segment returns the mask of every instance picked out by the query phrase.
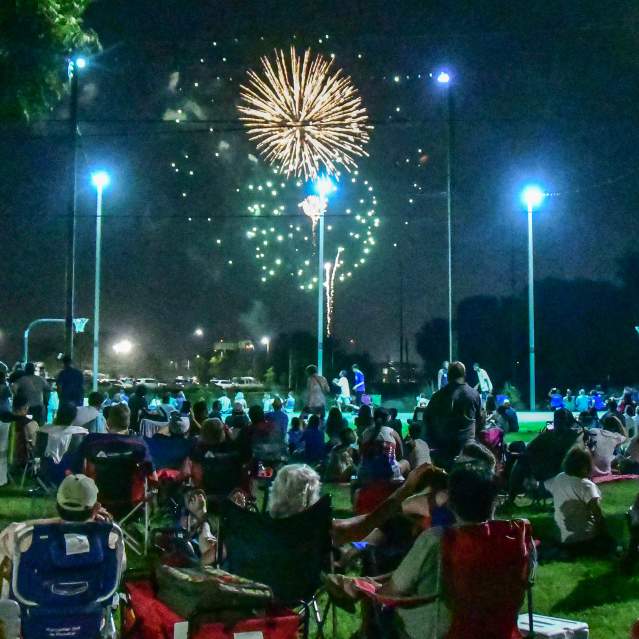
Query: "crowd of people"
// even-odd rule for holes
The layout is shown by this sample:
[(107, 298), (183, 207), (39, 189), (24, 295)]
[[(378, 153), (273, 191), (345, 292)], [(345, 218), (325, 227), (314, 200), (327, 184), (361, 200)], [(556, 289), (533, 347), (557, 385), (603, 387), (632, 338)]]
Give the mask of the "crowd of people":
[[(61, 521), (108, 520), (95, 483), (95, 461), (114, 451), (126, 451), (143, 469), (150, 486), (171, 486), (179, 507), (173, 514), (173, 527), (180, 532), (179, 552), (197, 565), (213, 564), (222, 556), (208, 510), (206, 473), (210, 463), (235, 463), (238, 478), (227, 496), (243, 507), (257, 508), (257, 481), (270, 483), (267, 511), (272, 518), (287, 518), (311, 508), (321, 498), (322, 482), (349, 485), (355, 517), (333, 520), (333, 542), (342, 547), (340, 567), (347, 571), (355, 555), (362, 557), (367, 586), (336, 572), (328, 581), (333, 597), (345, 607), (367, 595), (420, 601), (397, 611), (390, 624), (399, 637), (423, 637), (425, 627), (442, 638), (456, 622), (441, 565), (453, 532), (461, 526), (491, 526), (498, 501), (511, 508), (522, 493), (552, 499), (559, 541), (541, 548), (542, 555), (571, 557), (614, 552), (618, 544), (608, 531), (595, 478), (612, 472), (639, 473), (639, 435), (635, 405), (630, 396), (608, 400), (603, 415), (593, 404), (576, 417), (568, 407), (557, 406), (551, 423), (527, 445), (521, 441), (505, 446), (504, 435), (518, 431), (517, 415), (507, 400), (497, 405), (488, 375), (476, 364), (477, 389), (466, 383), (466, 367), (460, 362), (449, 362), (431, 399), (421, 398), (408, 425), (399, 420), (397, 410), (363, 403), (364, 379), (356, 366), (352, 392), (345, 370), (335, 381), (339, 391), (335, 397), (327, 380), (312, 366), (307, 367), (307, 387), (299, 415), (293, 397), (270, 396), (251, 406), (240, 392), (232, 399), (224, 392), (209, 405), (203, 398), (192, 403), (180, 392), (167, 392), (150, 402), (148, 390), (140, 384), (128, 398), (121, 392), (109, 398), (97, 391), (89, 394), (85, 406), (81, 383), (69, 359), (57, 379), (60, 401), (53, 422), (44, 424), (46, 384), (28, 364), (23, 375), (10, 382), (0, 379), (0, 427), (12, 432), (12, 447), (0, 448), (0, 484), (7, 482), (7, 473), (37, 472), (47, 486), (55, 486)], [(0, 559), (11, 560), (12, 541), (21, 522), (0, 533)], [(363, 633), (372, 636), (386, 623), (364, 606)], [(46, 437), (41, 463), (32, 465), (38, 439)], [(345, 405), (358, 407), (352, 426), (342, 410)], [(505, 539), (511, 539), (520, 524), (510, 522)], [(639, 524), (639, 499), (632, 510)], [(387, 575), (382, 580), (375, 572), (382, 567)]]

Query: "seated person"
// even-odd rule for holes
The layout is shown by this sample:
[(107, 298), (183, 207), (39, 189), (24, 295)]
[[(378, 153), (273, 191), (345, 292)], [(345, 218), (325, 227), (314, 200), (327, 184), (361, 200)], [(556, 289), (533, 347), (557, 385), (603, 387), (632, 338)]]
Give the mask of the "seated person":
[(232, 452), (234, 449), (233, 443), (227, 438), (227, 433), (221, 420), (217, 418), (209, 418), (204, 421), (202, 425), (202, 429), (192, 446), (190, 457), (193, 461), (201, 462), (204, 457), (222, 453)]
[(415, 422), (423, 425), (424, 421), (424, 417), (428, 403), (428, 400), (424, 397), (420, 397), (414, 410), (411, 422)]
[(339, 444), (340, 439), (340, 434), (344, 428), (348, 428), (348, 422), (337, 405), (330, 408), (325, 423), (325, 432), (331, 445)]
[[(32, 520), (9, 524), (0, 534), (0, 582), (3, 588), (5, 583), (3, 577), (10, 579), (13, 557), (15, 535), (25, 528), (33, 525), (59, 523), (72, 523), (94, 521), (111, 521), (111, 517), (102, 507), (98, 501), (98, 490), (93, 480), (83, 475), (67, 475), (57, 489), (56, 505), (58, 517), (46, 519)], [(8, 597), (8, 588), (1, 593), (3, 597)], [(124, 555), (122, 559), (123, 565), (125, 561)]]
[(243, 460), (252, 459), (256, 462), (262, 462), (266, 464), (277, 464), (288, 455), (285, 442), (285, 435), (275, 423), (266, 420), (262, 407), (258, 405), (250, 406), (249, 413), (250, 425), (244, 429), (237, 441)]
[(289, 455), (293, 456), (302, 454), (304, 449), (303, 439), (303, 435), (305, 428), (305, 423), (303, 419), (299, 417), (293, 417), (291, 421), (291, 427), (287, 435)]
[(93, 433), (86, 436), (81, 445), (79, 451), (80, 464), (87, 473), (92, 474), (91, 459), (98, 457), (106, 457), (110, 454), (132, 453), (134, 459), (142, 465), (150, 481), (157, 482), (157, 477), (149, 449), (143, 438), (129, 432), (131, 414), (126, 404), (117, 404), (110, 407), (107, 420), (107, 434)]
[(505, 399), (501, 405), (497, 409), (497, 422), (499, 426), (506, 433), (515, 432), (519, 432), (519, 425), (517, 413), (512, 407), (509, 399)]
[(517, 459), (512, 469), (509, 481), (509, 503), (512, 504), (518, 493), (522, 491), (526, 478), (531, 477), (538, 481), (542, 482), (555, 476), (561, 471), (563, 459), (570, 448), (577, 443), (583, 447), (583, 432), (575, 428), (576, 424), (573, 414), (565, 408), (561, 408), (554, 411), (553, 428), (549, 428), (542, 432), (529, 443), (525, 450)]
[(374, 415), (374, 424), (364, 431), (360, 440), (360, 466), (358, 472), (358, 481), (362, 484), (376, 481), (389, 480), (401, 480), (403, 475), (410, 470), (408, 462), (403, 459), (403, 445), (398, 433), (388, 426), (388, 412), (382, 408), (376, 408)]
[[(451, 607), (447, 600), (442, 577), (442, 556), (444, 529), (437, 526), (423, 531), (399, 566), (389, 575), (375, 578), (370, 583), (379, 595), (385, 595), (393, 598), (406, 597), (435, 598), (432, 602), (396, 608), (394, 621), (401, 638), (419, 639), (430, 637), (442, 639), (447, 636), (451, 618)], [(483, 466), (462, 466), (453, 468), (448, 481), (449, 504), (456, 518), (457, 526), (463, 526), (479, 524), (493, 519), (498, 491), (493, 474)], [(359, 595), (353, 588), (351, 578), (336, 575), (336, 581), (346, 593), (355, 598)]]
[(426, 441), (422, 437), (423, 431), (422, 424), (413, 422), (409, 426), (409, 435), (404, 444), (407, 461), (409, 462), (411, 469), (426, 463), (431, 463), (430, 449)]
[(222, 402), (219, 400), (214, 400), (212, 404), (212, 408), (208, 415), (208, 419), (216, 418), (222, 420), (223, 413), (222, 408)]
[(81, 406), (77, 408), (77, 413), (73, 421), (73, 425), (83, 427), (89, 432), (106, 433), (106, 420), (101, 411), (102, 405), (104, 402), (104, 394), (100, 392), (94, 391), (88, 395), (88, 406)]
[(198, 560), (201, 565), (211, 565), (215, 563), (217, 551), (217, 539), (212, 533), (208, 518), (206, 496), (202, 489), (193, 489), (184, 494), (184, 507), (180, 516), (179, 527), (185, 534), (186, 545), (184, 551), (187, 557)]
[(27, 464), (32, 450), (34, 446), (38, 430), (38, 426), (37, 422), (30, 413), (29, 401), (25, 395), (19, 393), (14, 396), (12, 413), (5, 413), (4, 416), (0, 416), (0, 421), (8, 423), (13, 422), (14, 426), (13, 463), (17, 468), (22, 468)]
[(73, 402), (62, 402), (59, 407), (53, 424), (46, 425), (40, 430), (48, 435), (44, 458), (50, 458), (55, 465), (60, 463), (70, 444), (72, 435), (79, 434), (85, 435), (90, 432), (85, 427), (74, 425), (77, 412), (77, 408)]
[(236, 439), (242, 430), (249, 425), (250, 422), (242, 403), (235, 401), (231, 414), (227, 416), (225, 423), (230, 431), (232, 439)]
[(162, 413), (163, 418), (165, 418), (160, 421), (169, 421), (171, 414), (177, 410), (176, 404), (172, 400), (171, 393), (165, 391), (161, 397), (161, 404), (157, 407), (159, 412)]
[(267, 510), (270, 516), (274, 518), (285, 518), (304, 511), (316, 503), (321, 495), (321, 484), (319, 474), (306, 464), (289, 464), (280, 469), (271, 486)]
[(403, 440), (403, 427), (401, 419), (398, 418), (398, 412), (397, 408), (389, 408), (389, 419), (388, 426), (397, 432)]
[(321, 421), (319, 415), (311, 414), (308, 419), (307, 426), (302, 435), (301, 440), (303, 447), (302, 458), (308, 463), (315, 464), (323, 461), (326, 455), (326, 446), (325, 442), (324, 431), (320, 429)]
[(265, 414), (265, 419), (270, 422), (274, 423), (280, 431), (283, 440), (285, 439), (288, 427), (289, 417), (283, 409), (282, 406), (282, 399), (277, 395), (271, 402), (271, 410)]
[(340, 443), (331, 448), (328, 455), (324, 477), (324, 481), (329, 482), (342, 483), (349, 482), (351, 478), (356, 472), (357, 468), (358, 452), (355, 447), (356, 443), (356, 436), (353, 430), (346, 426), (341, 431), (339, 437)]
[(578, 446), (573, 446), (566, 455), (563, 464), (563, 471), (555, 477), (544, 482), (544, 486), (553, 495), (554, 518), (560, 533), (562, 547), (573, 556), (587, 554), (600, 554), (608, 552), (614, 545), (607, 533), (601, 506), (601, 494), (598, 488), (590, 479), (593, 461), (590, 452)]
[(627, 447), (622, 457), (618, 458), (617, 462), (620, 473), (625, 474), (639, 474), (639, 432), (630, 439)]
[(188, 438), (189, 428), (189, 422), (183, 419), (177, 411), (173, 411), (169, 420), (168, 433), (159, 432), (150, 438), (144, 438), (150, 451), (154, 466), (158, 469), (171, 469), (175, 470), (180, 469), (189, 455), (193, 444), (191, 439)]
[(195, 402), (193, 405), (190, 417), (191, 417), (191, 421), (190, 430), (193, 435), (198, 434), (204, 421), (208, 418), (208, 407), (206, 401), (202, 399)]
[(601, 422), (601, 428), (594, 429), (589, 432), (590, 442), (593, 447), (592, 451), (593, 461), (593, 467), (592, 476), (598, 476), (607, 475), (611, 473), (611, 464), (615, 456), (615, 450), (627, 439), (625, 429), (619, 417), (612, 415), (604, 416)]

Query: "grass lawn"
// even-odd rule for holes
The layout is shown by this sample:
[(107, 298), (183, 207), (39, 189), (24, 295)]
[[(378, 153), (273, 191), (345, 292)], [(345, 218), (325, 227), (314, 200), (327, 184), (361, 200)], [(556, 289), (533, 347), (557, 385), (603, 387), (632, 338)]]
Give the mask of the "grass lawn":
[[(534, 610), (539, 613), (585, 621), (590, 625), (590, 637), (596, 639), (625, 639), (633, 622), (639, 615), (639, 570), (636, 576), (628, 577), (620, 574), (620, 560), (600, 560), (588, 559), (577, 562), (549, 562), (539, 566), (534, 593)], [(54, 498), (33, 497), (18, 489), (2, 488), (0, 492), (0, 530), (10, 522), (55, 515)], [(625, 546), (628, 540), (624, 515), (639, 489), (639, 484), (633, 480), (602, 485), (604, 511), (612, 534)], [(543, 541), (554, 536), (555, 532), (550, 505), (544, 511), (534, 510), (522, 503), (512, 516), (528, 518), (532, 522), (535, 536)], [(332, 493), (336, 516), (347, 516), (351, 513), (348, 488), (329, 486), (326, 491)], [(337, 638), (346, 639), (357, 629), (358, 619), (339, 610)], [(145, 563), (130, 556), (130, 570), (145, 570)]]

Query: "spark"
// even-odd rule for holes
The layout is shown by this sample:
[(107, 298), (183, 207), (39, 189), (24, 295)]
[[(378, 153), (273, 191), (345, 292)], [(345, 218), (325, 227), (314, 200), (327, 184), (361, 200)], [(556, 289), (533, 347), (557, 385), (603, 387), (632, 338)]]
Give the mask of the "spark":
[(334, 290), (335, 278), (337, 271), (341, 265), (340, 257), (344, 247), (338, 247), (334, 265), (329, 262), (325, 264), (325, 277), (326, 299), (326, 331), (328, 336), (331, 335), (334, 304)]
[(317, 195), (309, 195), (298, 205), (302, 210), (305, 215), (310, 218), (312, 225), (313, 241), (315, 244), (316, 228), (321, 216), (325, 213), (327, 205), (327, 200)]
[(274, 63), (267, 56), (261, 59), (261, 75), (250, 69), (247, 84), (241, 86), (240, 119), (248, 130), (249, 138), (257, 143), (257, 148), (267, 161), (287, 176), (302, 177), (314, 180), (322, 169), (329, 175), (337, 174), (339, 164), (348, 170), (357, 166), (353, 158), (368, 155), (363, 146), (369, 141), (368, 115), (350, 77), (332, 69), (333, 61), (318, 55), (312, 56), (310, 48), (300, 57), (292, 46), (289, 59), (282, 50), (276, 51)]

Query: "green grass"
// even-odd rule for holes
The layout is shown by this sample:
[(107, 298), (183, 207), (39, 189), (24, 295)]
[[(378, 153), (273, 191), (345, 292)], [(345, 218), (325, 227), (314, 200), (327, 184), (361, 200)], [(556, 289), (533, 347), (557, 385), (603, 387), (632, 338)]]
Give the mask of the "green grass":
[[(630, 626), (639, 615), (639, 573), (629, 577), (621, 574), (619, 559), (603, 560), (585, 559), (577, 562), (553, 561), (539, 565), (534, 593), (534, 610), (543, 614), (586, 621), (590, 627), (590, 637), (594, 639), (624, 639), (628, 637)], [(56, 515), (53, 497), (34, 497), (16, 489), (2, 488), (0, 492), (0, 530), (10, 522)], [(633, 480), (602, 485), (604, 513), (611, 533), (625, 546), (628, 542), (624, 514), (639, 490), (639, 484)], [(532, 523), (535, 536), (543, 542), (555, 538), (555, 529), (550, 504), (542, 510), (534, 510), (523, 501), (511, 516), (528, 518)], [(338, 517), (348, 516), (351, 512), (348, 487), (330, 486), (326, 490), (333, 495), (333, 504)], [(346, 639), (358, 628), (359, 618), (339, 610), (337, 639)], [(130, 557), (130, 568), (137, 572), (145, 568), (144, 562)], [(332, 631), (329, 622), (328, 635)]]

